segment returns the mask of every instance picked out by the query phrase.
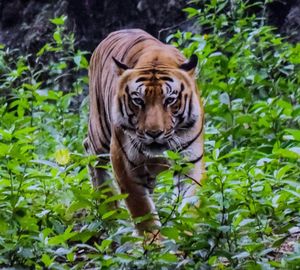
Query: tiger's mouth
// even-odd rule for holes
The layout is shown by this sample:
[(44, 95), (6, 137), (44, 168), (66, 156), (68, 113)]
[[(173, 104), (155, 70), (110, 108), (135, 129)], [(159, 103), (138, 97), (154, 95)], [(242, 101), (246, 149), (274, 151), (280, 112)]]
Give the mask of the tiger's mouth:
[(144, 147), (143, 147), (146, 153), (154, 154), (156, 155), (161, 154), (165, 151), (169, 149), (168, 144), (166, 143), (161, 143), (154, 141), (153, 142), (148, 144), (144, 144)]

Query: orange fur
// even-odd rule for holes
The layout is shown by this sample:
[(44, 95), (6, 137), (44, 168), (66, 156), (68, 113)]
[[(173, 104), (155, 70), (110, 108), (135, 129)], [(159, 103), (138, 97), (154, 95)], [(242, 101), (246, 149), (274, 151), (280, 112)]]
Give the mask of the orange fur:
[[(196, 165), (190, 173), (191, 177), (200, 181), (204, 170), (203, 155), (203, 129), (204, 113), (194, 76), (196, 61), (188, 62), (176, 48), (162, 43), (142, 30), (131, 29), (114, 32), (101, 42), (92, 55), (89, 72), (90, 84), (90, 109), (88, 137), (85, 141), (85, 147), (89, 153), (98, 155), (109, 154), (116, 180), (122, 193), (128, 193), (126, 204), (133, 218), (148, 215), (148, 219), (136, 224), (139, 233), (156, 230), (160, 225), (159, 219), (151, 196), (155, 183), (155, 178), (158, 173), (168, 168), (169, 164), (161, 155), (164, 150), (169, 149), (180, 152)], [(105, 171), (100, 168), (90, 168), (93, 184), (97, 188), (109, 178)], [(186, 190), (187, 196), (193, 196), (196, 184), (191, 184)], [(108, 161), (104, 158), (99, 157), (99, 165)]]

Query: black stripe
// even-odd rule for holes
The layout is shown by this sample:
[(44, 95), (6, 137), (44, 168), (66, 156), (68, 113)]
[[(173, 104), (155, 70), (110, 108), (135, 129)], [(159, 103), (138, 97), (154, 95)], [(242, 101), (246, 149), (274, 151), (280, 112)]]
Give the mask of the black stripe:
[(99, 115), (98, 121), (100, 125), (101, 133), (104, 137), (104, 138), (106, 141), (110, 141), (110, 137), (106, 134), (105, 130), (106, 130), (109, 128), (107, 127), (104, 128), (104, 123), (102, 121), (103, 117), (102, 119), (101, 115)]
[(109, 138), (111, 138), (111, 124), (110, 126), (109, 122), (106, 111), (105, 110), (105, 114), (103, 116), (105, 124), (107, 128), (106, 129), (109, 135)]
[(140, 82), (147, 81), (150, 79), (146, 77), (141, 77), (137, 79), (136, 82), (136, 83)]
[[(147, 74), (153, 73), (153, 75), (159, 74), (160, 75), (168, 75), (168, 73), (154, 68), (150, 69), (143, 70), (144, 69), (146, 68), (139, 68), (142, 69), (140, 72), (140, 74), (144, 74), (149, 75)], [(138, 67), (137, 69), (139, 69)]]
[(168, 86), (167, 91), (167, 93), (171, 93), (172, 92), (172, 88), (170, 84), (166, 82), (165, 84)]
[(183, 116), (184, 113), (186, 108), (187, 99), (187, 95), (185, 95), (184, 100), (183, 110), (182, 113), (178, 114), (177, 117), (179, 120), (176, 126), (177, 127), (181, 125), (185, 118)]
[(167, 81), (173, 82), (175, 81), (171, 78), (166, 76), (163, 76), (159, 78), (159, 79)]
[(126, 114), (128, 118), (133, 115), (133, 114), (128, 111), (128, 107), (126, 106), (126, 102), (125, 97), (124, 95), (122, 99), (125, 111)]
[(89, 134), (89, 140), (91, 144), (94, 151), (95, 152), (93, 153), (94, 155), (97, 150), (97, 148), (94, 143), (93, 139)]
[(123, 125), (120, 126), (125, 130), (128, 130), (134, 132), (136, 131), (134, 128)]
[[(107, 113), (105, 109), (104, 102), (104, 101), (102, 98), (104, 111), (105, 112), (103, 116), (104, 117), (105, 125), (107, 126), (107, 130), (110, 138), (111, 136), (111, 130), (110, 121), (108, 120)], [(111, 88), (112, 88), (112, 84), (114, 80), (111, 79), (110, 82), (108, 89), (109, 92), (112, 93)], [(106, 81), (105, 84), (103, 85), (106, 85)]]
[[(126, 114), (128, 119), (128, 122), (131, 126), (133, 130), (135, 127), (132, 120), (133, 116), (133, 115), (131, 112), (130, 114), (126, 105), (125, 99), (125, 95), (123, 95), (122, 98), (123, 103), (122, 104), (122, 111), (124, 112), (124, 116), (126, 112)], [(125, 113), (123, 109), (123, 108), (124, 105)]]
[(126, 85), (125, 90), (125, 91), (129, 97), (129, 89), (128, 85)]
[(128, 60), (128, 63), (131, 63), (133, 58), (137, 55), (139, 55), (140, 52), (144, 50), (144, 48), (141, 48), (133, 54), (132, 55)]
[(195, 137), (191, 140), (182, 145), (181, 146), (180, 150), (178, 151), (181, 151), (189, 147), (201, 134), (203, 130), (203, 125), (204, 127), (203, 122), (200, 130)]
[(111, 55), (111, 54), (115, 48), (117, 46), (115, 45), (113, 46), (112, 44), (117, 44), (122, 38), (123, 37), (119, 37), (115, 39), (114, 39), (108, 44), (107, 48), (109, 48), (109, 51), (107, 52), (106, 53), (104, 49), (103, 54), (103, 55), (107, 55), (106, 56), (103, 62), (102, 63), (102, 71), (104, 68), (104, 66), (106, 62)]
[[(133, 112), (134, 108), (131, 107), (130, 104), (129, 100), (131, 99), (129, 91), (129, 89), (128, 84), (125, 89), (125, 91), (127, 95), (128, 106), (131, 111), (132, 112)], [(128, 115), (128, 117), (133, 115), (133, 113), (129, 113), (128, 114), (127, 109), (126, 111)], [(126, 106), (124, 107), (126, 108)]]
[(141, 36), (142, 37), (138, 37), (134, 42), (129, 45), (131, 46), (128, 46), (125, 52), (124, 52), (122, 57), (121, 60), (123, 62), (125, 58), (131, 49), (139, 43), (147, 40), (148, 38)]
[[(100, 134), (98, 134), (98, 131), (97, 133), (96, 131), (97, 135), (101, 135), (96, 137), (98, 138), (96, 139), (98, 139), (100, 143), (102, 148), (104, 148), (109, 151), (110, 149), (109, 140), (104, 141), (105, 139), (106, 138), (101, 138), (102, 133), (103, 135), (102, 131)], [(93, 128), (91, 128), (92, 130), (92, 135), (96, 134), (95, 133), (93, 130)]]
[(109, 151), (110, 150), (110, 146), (109, 145), (105, 143), (99, 138), (99, 140), (101, 144), (102, 147)]
[(180, 88), (181, 92), (184, 90), (184, 86), (182, 82), (181, 84), (181, 90)]
[(120, 147), (122, 152), (123, 152), (124, 156), (128, 162), (132, 167), (137, 167), (137, 166), (134, 162), (130, 160), (124, 148), (123, 147), (119, 138), (116, 134), (115, 136)]
[(123, 106), (120, 98), (118, 98), (118, 103), (119, 109), (121, 113), (122, 117), (125, 117), (124, 111), (123, 110)]
[(131, 100), (131, 97), (128, 96), (127, 98), (128, 100), (128, 106), (130, 110), (132, 113), (129, 114), (129, 116), (132, 116), (134, 111), (134, 110), (137, 106), (134, 104), (133, 103)]
[(182, 113), (183, 116), (186, 110), (187, 104), (187, 100), (188, 96), (187, 93), (184, 97), (184, 107)]
[(189, 102), (188, 115), (188, 119), (192, 118), (191, 117), (192, 107), (193, 106), (192, 102), (193, 94), (191, 94)]
[(190, 119), (180, 127), (179, 126), (178, 130), (182, 129), (180, 130), (192, 128), (196, 123), (196, 119), (190, 118), (192, 119)]
[(188, 161), (188, 163), (193, 163), (193, 164), (199, 161), (203, 158), (203, 154), (201, 154), (198, 158)]
[(133, 127), (134, 127), (133, 118), (134, 117), (130, 116), (128, 118), (128, 123)]
[(187, 96), (186, 94), (183, 99), (183, 102), (181, 102), (181, 109), (180, 107), (179, 112), (182, 108), (182, 112), (178, 115), (181, 116), (184, 114), (186, 104)]
[[(141, 149), (141, 148), (134, 147), (139, 153), (144, 155), (144, 154)], [(132, 144), (134, 144), (134, 140), (129, 137), (130, 140)], [(139, 166), (140, 166), (140, 165), (139, 164)]]
[[(181, 101), (182, 98), (182, 92), (179, 92), (177, 99), (177, 102), (175, 103), (180, 103), (181, 106), (182, 100)], [(176, 105), (176, 110), (173, 114), (175, 115), (173, 116), (177, 116), (178, 112), (179, 112), (180, 106), (179, 105)]]
[[(99, 112), (99, 116), (98, 120), (100, 125), (101, 130), (103, 135), (107, 141), (110, 141), (111, 133), (110, 129), (110, 125), (108, 125), (107, 121), (106, 114), (104, 106), (103, 98), (101, 94), (101, 92), (99, 97), (96, 97), (97, 111)], [(98, 93), (97, 89), (96, 88), (96, 93)], [(104, 118), (104, 124), (103, 121), (103, 116)], [(107, 133), (108, 131), (108, 135)]]
[[(141, 83), (142, 84), (138, 85), (137, 90), (142, 86), (145, 84)], [(138, 92), (139, 94), (139, 91)]]
[(178, 122), (175, 128), (177, 128), (184, 120), (184, 116), (183, 118), (181, 114), (180, 116), (176, 117), (178, 118)]
[(99, 113), (98, 117), (98, 121), (100, 126), (101, 134), (105, 137), (103, 138), (107, 141), (110, 141), (110, 139), (105, 132), (106, 129), (107, 129), (107, 126), (105, 130), (105, 128), (103, 127), (103, 123), (102, 120), (101, 115), (105, 114), (105, 111), (103, 112), (101, 104), (100, 106), (101, 98), (97, 98), (97, 110)]
[[(139, 107), (137, 106), (134, 104), (132, 103), (134, 102), (129, 101), (131, 102), (128, 101), (128, 106), (131, 112), (135, 112), (133, 111), (137, 108), (135, 107)], [(129, 118), (134, 116), (134, 113), (131, 113), (129, 114), (128, 115)]]
[[(98, 152), (98, 148), (95, 144), (93, 139), (93, 135), (95, 135), (95, 133), (93, 129), (93, 127), (90, 123), (89, 128), (90, 130), (89, 135), (89, 139), (92, 144), (94, 149)], [(97, 136), (97, 138), (99, 141), (101, 145), (100, 147), (106, 149), (109, 153), (110, 148), (108, 144), (104, 142), (100, 136)]]
[(100, 160), (106, 162), (110, 162), (110, 158), (109, 157), (101, 156), (97, 158)]

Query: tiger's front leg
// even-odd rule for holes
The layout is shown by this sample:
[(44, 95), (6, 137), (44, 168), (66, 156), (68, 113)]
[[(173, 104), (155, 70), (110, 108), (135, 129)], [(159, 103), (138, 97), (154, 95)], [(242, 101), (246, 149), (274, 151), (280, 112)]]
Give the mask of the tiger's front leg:
[(185, 175), (186, 180), (183, 184), (181, 188), (182, 201), (181, 202), (178, 208), (178, 210), (181, 214), (183, 209), (189, 209), (196, 207), (197, 209), (200, 205), (200, 200), (201, 200), (199, 196), (197, 196), (197, 191), (199, 190), (203, 183), (206, 177), (203, 159), (203, 144), (200, 148), (201, 150), (197, 152), (194, 154), (198, 157), (196, 159), (192, 159), (192, 163), (194, 163), (194, 167)]
[(161, 226), (157, 212), (156, 212), (154, 204), (151, 197), (149, 196), (149, 192), (146, 188), (142, 188), (139, 186), (134, 184), (129, 187), (129, 189), (127, 185), (125, 189), (121, 188), (121, 192), (129, 195), (125, 200), (127, 206), (131, 214), (132, 218), (142, 218), (138, 222), (137, 220), (135, 225), (139, 235), (144, 235), (145, 232), (150, 232), (154, 233)]
[(150, 194), (150, 190), (141, 183), (136, 177), (133, 171), (132, 164), (130, 164), (126, 155), (125, 150), (118, 140), (113, 135), (111, 146), (111, 159), (115, 177), (120, 188), (121, 193), (129, 195), (125, 200), (127, 207), (131, 214), (132, 218), (141, 218), (141, 221), (137, 221), (136, 225), (135, 225), (139, 235), (144, 235), (145, 232), (150, 232), (154, 233), (160, 227), (160, 223), (159, 218)]

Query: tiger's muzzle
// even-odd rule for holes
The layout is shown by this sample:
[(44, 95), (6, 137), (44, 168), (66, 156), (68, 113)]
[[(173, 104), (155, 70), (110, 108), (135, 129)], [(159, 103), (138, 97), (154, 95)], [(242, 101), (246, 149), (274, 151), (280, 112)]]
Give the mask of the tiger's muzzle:
[(167, 133), (166, 133), (162, 130), (145, 130), (142, 134), (138, 132), (138, 137), (143, 147), (142, 146), (143, 152), (144, 152), (149, 155), (158, 155), (169, 149), (168, 138)]

